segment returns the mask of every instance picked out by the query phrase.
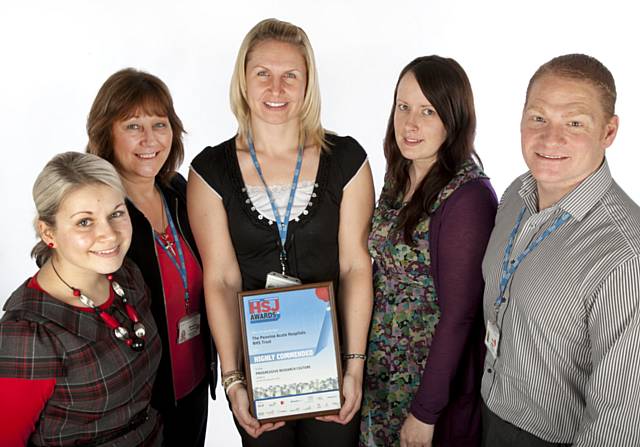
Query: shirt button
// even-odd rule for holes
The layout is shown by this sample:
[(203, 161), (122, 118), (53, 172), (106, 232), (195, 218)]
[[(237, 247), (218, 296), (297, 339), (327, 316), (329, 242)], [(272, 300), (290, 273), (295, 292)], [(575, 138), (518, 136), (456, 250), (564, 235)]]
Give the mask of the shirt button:
[(487, 371), (487, 373), (492, 374), (493, 372), (494, 371), (490, 368), (488, 368)]

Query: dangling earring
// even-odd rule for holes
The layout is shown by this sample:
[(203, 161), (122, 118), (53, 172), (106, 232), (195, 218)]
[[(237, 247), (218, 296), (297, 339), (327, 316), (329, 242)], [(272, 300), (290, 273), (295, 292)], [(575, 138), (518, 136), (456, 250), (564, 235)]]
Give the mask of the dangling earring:
[(54, 247), (54, 243), (52, 242), (50, 242), (46, 245), (50, 248), (53, 248)]

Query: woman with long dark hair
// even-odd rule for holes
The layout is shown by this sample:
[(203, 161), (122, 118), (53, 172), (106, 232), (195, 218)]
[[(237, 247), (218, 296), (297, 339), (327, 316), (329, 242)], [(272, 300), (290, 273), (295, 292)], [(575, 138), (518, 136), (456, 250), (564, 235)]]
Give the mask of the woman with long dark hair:
[(384, 187), (374, 215), (368, 246), (374, 259), (374, 308), (368, 348), (360, 444), (366, 446), (473, 446), (480, 442), (480, 382), (483, 356), (482, 281), (481, 262), (492, 227), (497, 205), (496, 195), (481, 168), (474, 149), (475, 117), (472, 91), (466, 73), (455, 60), (437, 56), (416, 58), (402, 70), (394, 94), (393, 105), (384, 143), (387, 168)]

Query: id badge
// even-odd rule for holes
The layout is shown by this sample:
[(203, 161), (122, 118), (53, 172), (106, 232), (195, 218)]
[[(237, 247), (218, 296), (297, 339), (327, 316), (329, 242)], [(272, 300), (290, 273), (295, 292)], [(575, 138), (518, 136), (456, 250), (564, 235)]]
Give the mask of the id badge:
[(500, 332), (498, 328), (494, 322), (488, 320), (487, 325), (485, 339), (485, 344), (487, 348), (491, 353), (495, 359), (498, 355), (498, 351), (500, 336)]
[(299, 285), (302, 283), (298, 278), (275, 272), (271, 272), (267, 274), (265, 286), (266, 289), (273, 288), (286, 287), (290, 286)]
[(181, 318), (178, 323), (178, 338), (177, 343), (181, 344), (199, 335), (200, 333), (201, 317), (199, 313), (194, 313)]

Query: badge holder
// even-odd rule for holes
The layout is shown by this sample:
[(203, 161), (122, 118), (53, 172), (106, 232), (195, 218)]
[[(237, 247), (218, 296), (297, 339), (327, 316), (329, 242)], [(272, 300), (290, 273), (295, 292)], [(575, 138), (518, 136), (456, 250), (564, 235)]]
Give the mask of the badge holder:
[(487, 348), (492, 355), (495, 360), (498, 356), (498, 350), (500, 337), (500, 333), (498, 328), (496, 324), (488, 319), (486, 333), (484, 341)]
[(200, 335), (201, 321), (201, 317), (200, 313), (193, 313), (185, 316), (181, 318), (178, 322), (178, 336), (177, 343), (181, 344), (194, 338)]
[(293, 286), (302, 284), (299, 279), (285, 274), (275, 272), (271, 272), (267, 274), (265, 288), (268, 289), (284, 287)]

